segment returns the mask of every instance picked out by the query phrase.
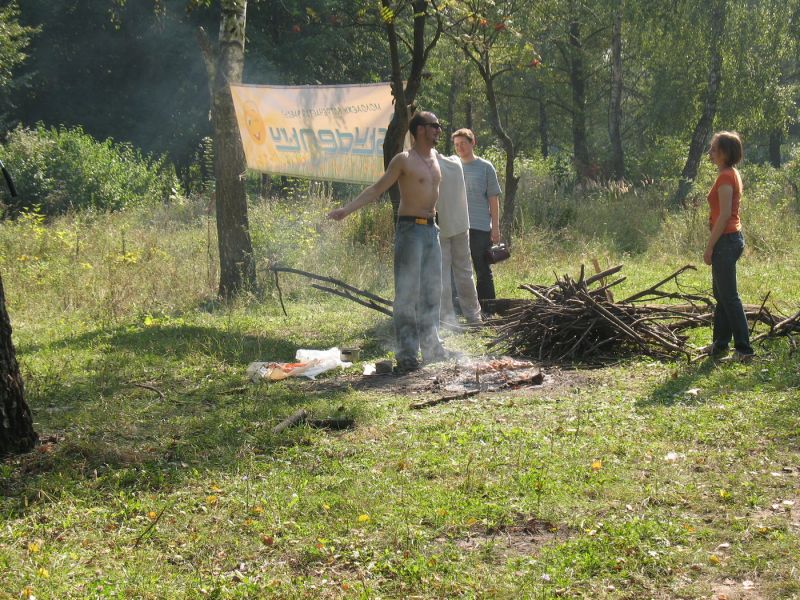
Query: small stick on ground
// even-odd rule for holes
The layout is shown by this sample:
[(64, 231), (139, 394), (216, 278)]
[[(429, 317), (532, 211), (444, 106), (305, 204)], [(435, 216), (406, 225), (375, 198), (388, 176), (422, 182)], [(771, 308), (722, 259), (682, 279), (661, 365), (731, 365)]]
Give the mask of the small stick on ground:
[(134, 548), (138, 547), (143, 538), (155, 527), (167, 509), (174, 505), (174, 501), (164, 506), (161, 510), (156, 517), (148, 526), (137, 538), (134, 544)]
[(154, 386), (148, 384), (138, 383), (133, 382), (131, 385), (152, 391), (158, 394), (162, 401), (166, 399), (165, 394)]
[(282, 291), (280, 287), (278, 275), (278, 270), (272, 269), (274, 277), (276, 288), (278, 292), (280, 304), (284, 315), (288, 317), (288, 314), (285, 308), (284, 302), (283, 300)]
[(308, 415), (308, 412), (304, 409), (300, 409), (282, 421), (272, 429), (272, 433), (276, 434), (280, 433), (286, 429), (304, 422)]
[(415, 410), (425, 408), (454, 400), (462, 399), (474, 396), (479, 394), (481, 390), (471, 390), (458, 394), (446, 396), (411, 404), (408, 408)]

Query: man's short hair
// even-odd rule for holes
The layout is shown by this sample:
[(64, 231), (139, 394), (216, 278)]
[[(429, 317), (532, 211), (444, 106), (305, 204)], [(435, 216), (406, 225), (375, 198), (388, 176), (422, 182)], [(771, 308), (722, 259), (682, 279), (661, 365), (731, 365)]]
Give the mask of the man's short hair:
[(466, 128), (462, 128), (455, 131), (451, 136), (452, 141), (457, 137), (464, 137), (468, 139), (472, 145), (475, 143), (475, 136), (471, 129)]
[(421, 111), (415, 113), (409, 122), (409, 132), (415, 139), (416, 137), (417, 128), (422, 125), (435, 121), (438, 118), (432, 112), (426, 111)]
[(733, 167), (741, 161), (743, 157), (743, 145), (740, 137), (738, 133), (734, 131), (720, 131), (715, 134), (712, 139), (712, 145), (716, 143), (716, 148), (724, 154), (726, 158), (726, 166)]

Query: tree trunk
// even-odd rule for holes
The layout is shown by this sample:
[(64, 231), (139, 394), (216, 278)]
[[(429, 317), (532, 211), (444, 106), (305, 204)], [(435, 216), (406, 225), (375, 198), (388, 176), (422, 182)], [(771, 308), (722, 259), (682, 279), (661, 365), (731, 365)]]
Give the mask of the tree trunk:
[(445, 147), (444, 155), (451, 155), (453, 152), (453, 146), (451, 136), (455, 129), (454, 123), (456, 116), (455, 114), (457, 97), (460, 90), (460, 83), (464, 76), (460, 69), (453, 69), (451, 77), (448, 99), (447, 112), (447, 127), (445, 131)]
[(255, 287), (255, 266), (249, 228), (247, 201), (245, 185), (246, 163), (235, 114), (229, 84), (241, 82), (244, 59), (245, 31), (247, 0), (222, 0), (218, 51), (210, 55), (209, 47), (203, 47), (211, 84), (212, 108), (212, 122), (214, 134), (214, 170), (216, 182), (216, 211), (220, 266), (219, 296), (227, 300), (242, 290)]
[(271, 176), (265, 173), (260, 174), (259, 187), (259, 199), (263, 202), (269, 200), (272, 190), (272, 180)]
[(542, 98), (539, 102), (539, 122), (538, 126), (540, 145), (540, 150), (542, 157), (546, 159), (549, 155), (549, 128), (548, 117), (546, 107), (546, 102)]
[(769, 160), (771, 165), (776, 168), (781, 168), (781, 146), (783, 138), (783, 133), (782, 129), (775, 129), (769, 133)]
[(572, 116), (573, 149), (576, 175), (581, 180), (586, 180), (590, 175), (590, 164), (586, 130), (586, 111), (584, 60), (581, 35), (581, 24), (577, 21), (571, 21), (569, 28), (569, 43), (571, 47), (570, 60), (570, 80), (572, 89), (573, 103), (574, 108)]
[(473, 121), (474, 117), (473, 104), (471, 99), (467, 99), (465, 107), (465, 127), (469, 129), (474, 131)]
[[(400, 61), (399, 40), (395, 26), (396, 8), (391, 0), (381, 0), (383, 8), (393, 17), (384, 19), (390, 52), (392, 94), (394, 98), (394, 115), (387, 129), (383, 148), (384, 164), (386, 168), (394, 156), (402, 151), (410, 117), (415, 110), (414, 101), (421, 85), (423, 70), (430, 51), (435, 45), (441, 32), (440, 25), (430, 45), (425, 46), (425, 27), (427, 16), (427, 0), (411, 0), (413, 16), (413, 42), (410, 72), (403, 85), (404, 78)], [(389, 191), (396, 223), (400, 199), (399, 187), (395, 184)]]
[(38, 440), (38, 436), (34, 430), (31, 412), (24, 399), (24, 387), (16, 358), (15, 349), (11, 338), (12, 330), (10, 321), (6, 308), (2, 278), (0, 275), (0, 456), (27, 452), (33, 448)]
[(679, 184), (671, 203), (675, 207), (684, 206), (687, 197), (697, 174), (699, 166), (711, 129), (716, 112), (717, 99), (721, 81), (722, 61), (722, 44), (725, 27), (725, 0), (717, 0), (712, 7), (710, 29), (710, 61), (708, 75), (708, 82), (703, 111), (696, 125), (690, 144), (689, 151)]
[(622, 2), (619, 2), (616, 8), (612, 30), (611, 92), (609, 112), (609, 132), (612, 154), (612, 173), (615, 180), (620, 181), (624, 179), (625, 171), (621, 131), (622, 111), (623, 78), (622, 69)]
[(515, 149), (514, 142), (503, 127), (500, 119), (498, 103), (494, 83), (494, 78), (487, 53), (482, 56), (482, 62), (477, 65), (485, 84), (491, 126), (495, 134), (500, 140), (506, 154), (505, 177), (505, 188), (501, 221), (501, 234), (507, 245), (512, 246), (512, 229), (515, 210), (515, 198), (520, 177), (514, 173)]
[[(408, 104), (406, 98), (399, 52), (399, 42), (393, 19), (385, 23), (390, 52), (391, 76), (391, 87), (394, 100), (394, 113), (386, 132), (383, 148), (384, 165), (385, 169), (394, 156), (402, 151), (405, 135), (408, 128), (409, 116)], [(399, 188), (396, 183), (389, 190), (393, 213), (393, 223), (397, 220), (400, 198)], [(390, 0), (383, 0), (384, 8), (390, 8)]]

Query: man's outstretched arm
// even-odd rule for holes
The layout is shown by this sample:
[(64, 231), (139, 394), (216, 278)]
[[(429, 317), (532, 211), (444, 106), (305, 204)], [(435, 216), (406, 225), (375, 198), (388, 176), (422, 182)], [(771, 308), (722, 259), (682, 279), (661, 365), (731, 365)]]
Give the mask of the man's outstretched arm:
[(403, 154), (397, 154), (390, 162), (385, 172), (377, 182), (363, 190), (356, 198), (344, 206), (333, 210), (328, 213), (327, 218), (335, 220), (340, 220), (355, 211), (370, 203), (375, 201), (395, 183), (396, 183), (402, 173), (403, 167)]

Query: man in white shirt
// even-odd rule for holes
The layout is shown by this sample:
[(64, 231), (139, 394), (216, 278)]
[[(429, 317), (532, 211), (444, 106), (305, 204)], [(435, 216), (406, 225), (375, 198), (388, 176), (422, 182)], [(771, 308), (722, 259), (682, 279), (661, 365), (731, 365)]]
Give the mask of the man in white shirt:
[(439, 199), (437, 203), (438, 222), (440, 229), (440, 242), (442, 254), (442, 286), (440, 319), (443, 324), (450, 325), (457, 323), (453, 303), (451, 281), (451, 271), (463, 315), (469, 324), (480, 324), (482, 320), (473, 274), (470, 250), (469, 231), (470, 227), (465, 183), (461, 161), (457, 156), (447, 157), (437, 153), (442, 178), (439, 187)]

